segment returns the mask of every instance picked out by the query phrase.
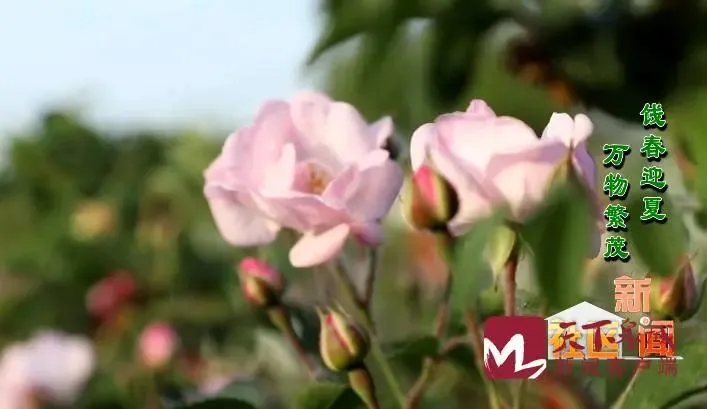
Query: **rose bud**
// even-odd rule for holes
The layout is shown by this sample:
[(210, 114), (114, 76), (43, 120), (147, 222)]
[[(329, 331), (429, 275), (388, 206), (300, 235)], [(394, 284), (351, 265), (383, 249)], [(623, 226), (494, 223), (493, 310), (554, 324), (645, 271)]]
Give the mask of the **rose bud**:
[(149, 325), (143, 330), (139, 338), (139, 351), (141, 363), (146, 367), (154, 370), (163, 368), (170, 362), (178, 346), (178, 337), (176, 333), (169, 324), (161, 322), (157, 322)]
[(369, 351), (370, 345), (370, 338), (366, 331), (346, 315), (342, 313), (334, 311), (330, 311), (326, 312), (318, 311), (321, 329), (320, 332), (320, 354), (325, 365), (331, 370), (335, 372), (347, 371), (355, 368), (361, 365)]
[(692, 317), (698, 310), (703, 292), (703, 288), (698, 288), (697, 280), (691, 262), (687, 256), (681, 257), (681, 266), (677, 273), (669, 277), (653, 277), (651, 283), (651, 315), (653, 319), (673, 319), (683, 321)]
[(429, 165), (422, 165), (413, 175), (406, 187), (404, 202), (405, 219), (416, 229), (438, 232), (448, 232), (447, 223), (453, 219), (459, 210), (459, 200), (456, 192), (450, 183)]
[(266, 308), (278, 305), (285, 288), (284, 279), (278, 271), (267, 263), (265, 261), (251, 257), (247, 257), (240, 262), (238, 269), (241, 285), (244, 295), (249, 302), (258, 307)]

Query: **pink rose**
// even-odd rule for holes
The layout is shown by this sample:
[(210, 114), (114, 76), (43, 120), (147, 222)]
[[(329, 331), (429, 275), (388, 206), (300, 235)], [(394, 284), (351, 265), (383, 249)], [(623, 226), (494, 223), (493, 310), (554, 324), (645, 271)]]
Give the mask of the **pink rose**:
[(380, 221), (390, 209), (402, 185), (402, 171), (383, 147), (393, 131), (392, 120), (386, 117), (371, 125), (367, 124), (355, 108), (347, 103), (333, 101), (323, 94), (306, 92), (298, 95), (291, 101), (269, 101), (262, 106), (252, 125), (238, 130), (228, 138), (220, 155), (205, 172), (205, 193), (218, 228), (225, 240), (236, 246), (250, 246), (270, 243), (282, 227), (291, 228), (304, 234), (290, 251), (290, 262), (297, 267), (314, 266), (330, 260), (340, 251), (348, 237), (353, 235), (370, 245), (379, 245), (382, 238)]
[(414, 132), (411, 142), (411, 163), (415, 171), (428, 159), (456, 189), (460, 200), (460, 210), (450, 224), (451, 231), (455, 234), (463, 234), (472, 222), (489, 215), (498, 206), (507, 206), (513, 219), (519, 221), (525, 218), (544, 199), (550, 184), (559, 167), (568, 160), (570, 153), (573, 166), (590, 189), (594, 189), (596, 174), (594, 162), (587, 151), (586, 142), (593, 130), (593, 125), (587, 116), (580, 114), (573, 118), (566, 114), (553, 114), (540, 139), (528, 125), (516, 118), (496, 115), (483, 100), (473, 100), (466, 111), (443, 115), (434, 122), (423, 125)]

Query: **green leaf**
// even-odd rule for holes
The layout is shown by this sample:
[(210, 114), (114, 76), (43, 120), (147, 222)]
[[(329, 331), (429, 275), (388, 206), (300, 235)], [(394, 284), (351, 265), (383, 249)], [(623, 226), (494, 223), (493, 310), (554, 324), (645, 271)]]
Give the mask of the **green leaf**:
[(212, 399), (196, 402), (175, 408), (176, 409), (258, 409), (249, 403), (239, 399), (231, 398), (215, 398), (217, 399)]
[(385, 349), (391, 351), (386, 354), (389, 359), (416, 360), (421, 361), (423, 358), (436, 355), (438, 351), (439, 343), (438, 339), (431, 335), (423, 335), (421, 336), (415, 337), (403, 340), (393, 343), (390, 347)]
[(460, 344), (449, 350), (445, 356), (446, 360), (462, 370), (473, 379), (481, 379), (482, 374), (477, 366), (475, 362), (475, 358), (473, 348), (468, 344)]
[(662, 409), (671, 409), (681, 407), (680, 405), (690, 402), (692, 404), (691, 408), (702, 408), (707, 402), (707, 385), (702, 385), (697, 387), (691, 388), (666, 401), (666, 403), (659, 407)]
[(680, 213), (675, 211), (669, 198), (662, 194), (663, 202), (662, 212), (668, 215), (667, 223), (660, 224), (655, 222), (646, 224), (641, 221), (640, 217), (643, 212), (643, 197), (652, 195), (647, 193), (630, 197), (627, 207), (631, 217), (628, 224), (628, 231), (629, 249), (632, 255), (638, 256), (645, 264), (651, 273), (660, 276), (668, 276), (675, 272), (678, 260), (686, 251), (686, 231)]
[(495, 286), (493, 286), (482, 291), (477, 300), (477, 310), (480, 318), (480, 322), (484, 322), (488, 318), (492, 316), (503, 315), (504, 313), (504, 299), (503, 294), (499, 288)]
[(521, 237), (532, 254), (534, 269), (540, 288), (548, 303), (548, 308), (563, 308), (576, 303), (581, 299), (580, 286), (583, 269), (590, 249), (592, 230), (591, 207), (579, 186), (574, 183), (567, 183), (552, 192), (543, 206), (521, 229)]
[(291, 317), (292, 322), (306, 351), (317, 356), (319, 355), (319, 339), (320, 327), (319, 318), (314, 310), (308, 307), (291, 303), (287, 303), (286, 307)]
[(346, 385), (332, 382), (320, 382), (306, 387), (297, 394), (294, 407), (297, 409), (357, 409), (363, 407), (363, 403), (353, 390)]
[(248, 402), (257, 403), (257, 407), (262, 407), (265, 401), (262, 389), (256, 379), (238, 379), (223, 388), (218, 394), (219, 398), (234, 399), (241, 399)]
[(307, 59), (307, 64), (312, 64), (318, 60), (322, 55), (333, 48), (358, 35), (363, 34), (375, 25), (376, 18), (375, 7), (362, 7), (357, 3), (343, 4), (334, 10), (331, 10), (322, 33), (312, 49)]
[(454, 246), (454, 268), (452, 272), (452, 289), (450, 301), (453, 310), (460, 311), (467, 309), (469, 302), (474, 300), (475, 289), (480, 288), (482, 283), (480, 279), (484, 271), (488, 272), (489, 267), (484, 255), (487, 245), (494, 233), (503, 223), (503, 215), (499, 213), (485, 220), (476, 223), (468, 233), (458, 239)]

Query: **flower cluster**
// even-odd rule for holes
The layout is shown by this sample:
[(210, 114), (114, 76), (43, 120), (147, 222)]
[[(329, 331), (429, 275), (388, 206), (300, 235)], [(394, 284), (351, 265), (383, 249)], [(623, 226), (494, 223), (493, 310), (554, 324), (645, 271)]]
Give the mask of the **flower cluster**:
[[(403, 185), (403, 172), (384, 147), (394, 131), (391, 118), (383, 118), (371, 125), (367, 124), (355, 108), (344, 102), (337, 102), (320, 93), (305, 92), (288, 101), (272, 101), (265, 103), (250, 126), (239, 129), (227, 138), (221, 153), (205, 172), (205, 193), (217, 226), (225, 240), (235, 246), (255, 246), (272, 242), (281, 228), (290, 228), (303, 234), (290, 251), (290, 262), (297, 267), (310, 267), (329, 261), (337, 255), (349, 236), (374, 247), (382, 242), (381, 221), (391, 208)], [(527, 124), (516, 118), (498, 115), (482, 100), (473, 100), (466, 111), (443, 115), (416, 130), (411, 138), (410, 157), (414, 173), (409, 203), (405, 203), (407, 218), (415, 227), (433, 230), (443, 226), (454, 235), (462, 235), (475, 222), (500, 208), (507, 208), (509, 221), (523, 222), (544, 199), (555, 181), (573, 175), (591, 196), (595, 190), (596, 168), (585, 143), (593, 130), (593, 123), (584, 115), (553, 114), (540, 138)], [(598, 229), (592, 255), (599, 251)]]

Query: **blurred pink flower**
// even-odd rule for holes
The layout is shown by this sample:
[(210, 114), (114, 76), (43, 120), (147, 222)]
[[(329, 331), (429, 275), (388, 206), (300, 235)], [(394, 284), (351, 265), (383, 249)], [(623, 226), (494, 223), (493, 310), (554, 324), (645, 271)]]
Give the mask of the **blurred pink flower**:
[(95, 355), (90, 341), (82, 337), (67, 335), (51, 331), (39, 332), (29, 341), (8, 347), (0, 360), (0, 408), (5, 409), (3, 405), (9, 402), (19, 405), (13, 408), (21, 408), (34, 400), (39, 399), (58, 404), (72, 404), (92, 373), (95, 365)]
[(4, 350), (0, 359), (0, 409), (25, 409), (30, 398), (31, 386), (29, 385), (25, 376), (25, 365), (23, 361), (24, 354), (24, 346), (21, 344), (14, 344), (9, 346)]
[(122, 270), (118, 270), (105, 277), (92, 286), (86, 295), (86, 307), (89, 313), (95, 317), (102, 319), (110, 318), (126, 303), (135, 295), (136, 289), (135, 281), (131, 273)]
[(454, 234), (463, 234), (475, 220), (487, 216), (498, 206), (508, 206), (513, 219), (520, 221), (543, 200), (554, 177), (563, 164), (570, 162), (590, 190), (594, 190), (596, 174), (595, 164), (587, 151), (586, 141), (593, 131), (593, 125), (587, 116), (580, 114), (573, 118), (566, 114), (553, 114), (540, 139), (527, 124), (513, 117), (499, 116), (482, 100), (473, 100), (466, 111), (442, 115), (433, 123), (424, 124), (414, 132), (411, 141), (411, 160), (413, 169), (418, 170), (428, 159), (456, 189), (460, 199), (460, 210), (450, 224), (450, 228)]
[(332, 101), (327, 95), (305, 91), (289, 101), (269, 101), (262, 106), (252, 125), (240, 129), (228, 137), (220, 155), (205, 172), (205, 193), (218, 228), (225, 240), (236, 246), (262, 245), (271, 242), (282, 227), (291, 228), (304, 234), (290, 251), (290, 260), (296, 267), (308, 267), (323, 263), (338, 254), (350, 234), (370, 245), (379, 245), (382, 239), (380, 221), (388, 212), (399, 192), (403, 179), (402, 170), (390, 157), (384, 145), (393, 132), (392, 120), (386, 117), (371, 125), (367, 124), (355, 108), (348, 103)]
[(143, 330), (139, 338), (139, 351), (142, 364), (146, 367), (152, 369), (160, 369), (169, 363), (178, 346), (178, 337), (176, 333), (169, 324), (161, 322), (157, 322), (149, 325)]

